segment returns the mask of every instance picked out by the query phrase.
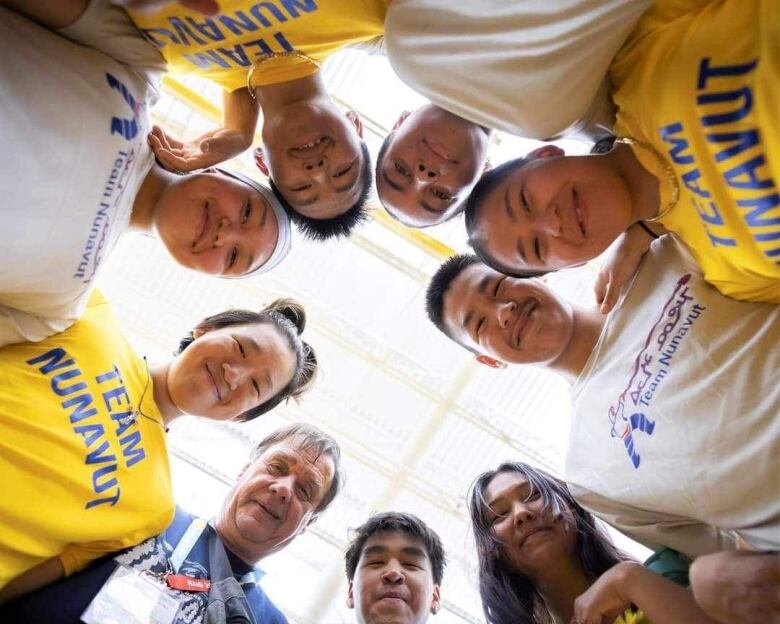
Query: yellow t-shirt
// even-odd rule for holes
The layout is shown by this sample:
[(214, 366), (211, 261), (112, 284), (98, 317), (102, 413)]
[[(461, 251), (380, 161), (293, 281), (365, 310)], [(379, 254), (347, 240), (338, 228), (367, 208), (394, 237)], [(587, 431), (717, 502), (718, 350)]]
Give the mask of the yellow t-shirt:
[(343, 47), (383, 35), (386, 6), (384, 0), (275, 0), (263, 2), (243, 0), (220, 0), (220, 15), (208, 17), (174, 3), (152, 13), (130, 12), (131, 17), (147, 39), (157, 46), (173, 73), (194, 73), (218, 84), (229, 92), (246, 86), (248, 72), (255, 58), (272, 53), (299, 52), (306, 56), (291, 55), (263, 61), (253, 75), (253, 86), (273, 84), (305, 77), (315, 73), (318, 68), (310, 59), (320, 63)]
[[(101, 294), (94, 291), (82, 319), (63, 332), (38, 343), (21, 343), (0, 348), (0, 587), (33, 566), (58, 555), (68, 576), (101, 555), (134, 545), (163, 531), (173, 519), (174, 505), (162, 417), (153, 400), (153, 389), (145, 362), (134, 353), (119, 330), (109, 306)], [(145, 416), (132, 414), (137, 406)]]
[[(613, 96), (618, 108), (616, 133), (649, 143), (672, 166), (681, 191), (678, 203), (660, 222), (684, 240), (704, 270), (705, 278), (723, 293), (737, 299), (780, 303), (780, 88), (780, 3), (776, 0), (730, 0), (692, 3), (688, 0), (658, 0), (640, 22), (610, 68)], [(632, 150), (643, 165), (658, 177), (661, 185), (661, 207), (668, 205), (673, 186), (654, 152), (635, 145)]]
[(614, 620), (613, 624), (653, 624), (644, 614), (641, 610), (627, 610), (620, 616), (619, 616)]

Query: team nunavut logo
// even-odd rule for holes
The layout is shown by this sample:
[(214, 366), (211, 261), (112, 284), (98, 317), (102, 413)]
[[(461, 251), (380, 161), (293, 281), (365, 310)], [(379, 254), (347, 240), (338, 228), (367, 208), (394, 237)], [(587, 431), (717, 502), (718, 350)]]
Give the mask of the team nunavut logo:
[(111, 88), (119, 92), (126, 103), (131, 113), (131, 118), (122, 118), (115, 116), (111, 118), (111, 134), (121, 134), (127, 141), (131, 140), (137, 136), (139, 129), (138, 121), (140, 111), (142, 107), (136, 100), (124, 84), (110, 73), (106, 73), (106, 78), (108, 83)]
[(608, 416), (611, 423), (611, 436), (621, 440), (634, 469), (638, 469), (641, 462), (639, 438), (652, 436), (657, 425), (646, 413), (661, 389), (674, 364), (674, 359), (692, 326), (706, 308), (698, 303), (690, 292), (689, 283), (692, 276), (689, 272), (678, 280), (671, 295), (665, 303), (659, 316), (648, 333), (642, 348), (634, 360), (627, 385), (616, 401), (608, 410)]

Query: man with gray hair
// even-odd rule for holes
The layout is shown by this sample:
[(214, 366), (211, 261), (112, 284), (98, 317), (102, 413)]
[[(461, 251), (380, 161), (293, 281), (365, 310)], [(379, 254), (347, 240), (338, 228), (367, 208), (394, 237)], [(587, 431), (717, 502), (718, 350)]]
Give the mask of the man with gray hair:
[(261, 573), (257, 565), (263, 558), (284, 548), (328, 507), (340, 490), (343, 480), (340, 449), (336, 440), (314, 426), (298, 423), (274, 431), (256, 445), (214, 520), (209, 523), (178, 508), (173, 522), (166, 531), (111, 559), (74, 576), (29, 595), (0, 613), (0, 620), (51, 623), (80, 622), (81, 615), (99, 593), (115, 569), (123, 565), (151, 578), (163, 578), (166, 593), (179, 602), (175, 624), (201, 622), (214, 600), (222, 600), (225, 596), (215, 596), (215, 585), (220, 580), (215, 573), (214, 542), (220, 544), (224, 549), (231, 572), (243, 591), (246, 603), (256, 621), (265, 624), (282, 624), (288, 621), (257, 584)]

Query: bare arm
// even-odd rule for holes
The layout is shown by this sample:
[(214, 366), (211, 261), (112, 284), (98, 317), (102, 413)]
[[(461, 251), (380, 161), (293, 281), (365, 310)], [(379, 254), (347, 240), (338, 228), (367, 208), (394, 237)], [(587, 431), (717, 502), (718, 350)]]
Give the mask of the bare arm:
[(583, 594), (575, 602), (575, 621), (579, 624), (598, 624), (604, 615), (609, 622), (633, 604), (640, 608), (650, 621), (668, 624), (719, 624), (716, 620), (709, 617), (697, 604), (691, 592), (634, 562), (621, 562), (606, 572)]
[(29, 18), (50, 29), (62, 29), (75, 23), (85, 10), (90, 0), (58, 0), (54, 2), (47, 0), (0, 0), (0, 4)]
[(64, 576), (64, 569), (60, 560), (58, 557), (53, 557), (28, 570), (8, 583), (0, 592), (0, 605), (10, 601), (50, 584)]
[(258, 103), (252, 96), (247, 88), (242, 88), (231, 92), (223, 91), (223, 125), (226, 129), (235, 131), (243, 138), (242, 151), (249, 148), (253, 141), (258, 119)]

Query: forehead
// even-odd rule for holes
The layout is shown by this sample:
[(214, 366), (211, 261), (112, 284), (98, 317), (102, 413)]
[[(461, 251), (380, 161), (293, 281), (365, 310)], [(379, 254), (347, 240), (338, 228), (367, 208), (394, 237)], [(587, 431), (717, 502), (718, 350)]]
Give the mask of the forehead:
[(516, 489), (520, 489), (530, 484), (527, 478), (519, 472), (513, 471), (503, 471), (494, 476), (488, 484), (485, 490), (485, 499), (489, 505), (494, 500), (503, 496)]
[(410, 535), (402, 531), (380, 531), (370, 536), (364, 544), (361, 553), (361, 557), (369, 555), (385, 553), (394, 555), (404, 553), (424, 558), (429, 559), (426, 547), (421, 539)]
[(453, 327), (460, 327), (464, 317), (471, 307), (479, 302), (490, 298), (488, 286), (497, 279), (502, 279), (503, 275), (481, 263), (477, 262), (462, 270), (451, 282), (443, 298), (443, 315), (446, 323)]
[(301, 446), (299, 438), (290, 438), (269, 446), (263, 451), (257, 463), (274, 459), (281, 460), (288, 464), (291, 470), (299, 474), (299, 476), (312, 478), (325, 489), (330, 486), (335, 470), (334, 462), (330, 454), (319, 454), (315, 448)]

